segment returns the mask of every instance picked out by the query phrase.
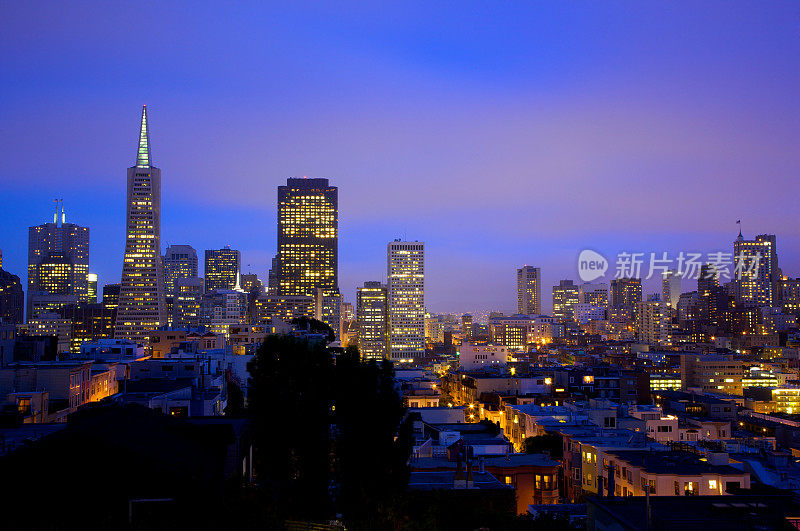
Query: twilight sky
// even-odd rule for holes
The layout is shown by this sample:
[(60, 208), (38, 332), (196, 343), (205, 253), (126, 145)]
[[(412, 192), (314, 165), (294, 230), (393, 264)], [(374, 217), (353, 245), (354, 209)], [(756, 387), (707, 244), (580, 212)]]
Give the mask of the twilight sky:
[[(788, 276), (800, 276), (800, 5), (796, 2), (537, 2), (535, 7), (459, 2), (437, 9), (430, 2), (316, 3), (245, 4), (146, 2), (1, 2), (0, 7), (0, 198), (0, 241), (5, 269), (26, 278), (27, 227), (52, 219), (52, 198), (63, 197), (68, 220), (91, 228), (91, 267), (104, 283), (119, 281), (123, 253), (126, 168), (134, 164), (141, 104), (148, 104), (154, 165), (162, 169), (162, 244), (190, 244), (199, 251), (229, 245), (242, 251), (244, 268), (264, 278), (276, 247), (276, 187), (294, 176), (326, 177), (340, 189), (340, 287), (346, 301), (354, 301), (356, 286), (367, 280), (386, 280), (385, 243), (397, 237), (427, 242), (426, 302), (431, 311), (515, 310), (515, 269), (526, 263), (542, 267), (544, 310), (551, 309), (550, 287), (563, 277), (577, 280), (576, 259), (582, 249), (591, 248), (614, 260), (617, 252), (731, 251), (739, 218), (745, 235), (777, 233), (780, 265)], [(653, 281), (644, 283), (646, 293), (658, 290)]]

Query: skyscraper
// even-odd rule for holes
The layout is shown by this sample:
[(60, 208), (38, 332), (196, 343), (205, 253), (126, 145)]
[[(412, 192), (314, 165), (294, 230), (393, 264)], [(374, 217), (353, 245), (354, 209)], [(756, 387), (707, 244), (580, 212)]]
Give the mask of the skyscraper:
[(662, 293), (661, 300), (669, 305), (674, 310), (676, 309), (682, 290), (681, 276), (675, 271), (669, 271), (662, 273)]
[(53, 222), (29, 228), (28, 270), (28, 292), (27, 317), (32, 317), (33, 303), (36, 299), (53, 295), (73, 295), (80, 301), (88, 302), (89, 234), (89, 229), (72, 223), (67, 223), (62, 203), (56, 200), (56, 209)]
[(152, 165), (146, 107), (142, 111), (136, 164), (127, 170), (126, 239), (119, 303), (115, 327), (115, 338), (143, 341), (147, 338), (147, 333), (167, 323), (164, 280), (160, 241), (161, 233), (161, 171)]
[(390, 321), (390, 357), (392, 361), (412, 361), (423, 357), (425, 349), (424, 262), (424, 242), (405, 242), (396, 240), (387, 245), (388, 301)]
[(642, 284), (640, 278), (616, 278), (611, 280), (609, 299), (609, 318), (618, 321), (626, 321), (635, 319), (635, 315), (637, 310), (637, 304), (642, 301)]
[(736, 303), (751, 306), (775, 306), (777, 301), (778, 273), (778, 261), (776, 249), (776, 236), (767, 234), (757, 235), (754, 240), (745, 240), (740, 232), (734, 243), (734, 260), (737, 265), (744, 266), (737, 279), (736, 269), (733, 274)]
[(389, 332), (388, 295), (387, 288), (379, 282), (375, 281), (364, 282), (364, 286), (357, 289), (356, 313), (356, 319), (359, 325), (358, 342), (359, 349), (362, 359), (371, 359), (380, 360), (388, 358)]
[(95, 273), (87, 273), (87, 284), (88, 288), (87, 295), (87, 300), (89, 304), (97, 304), (97, 297), (98, 293), (97, 289), (98, 285), (98, 275)]
[(278, 186), (278, 232), (277, 237), (278, 249), (277, 264), (277, 295), (282, 296), (310, 296), (315, 298), (317, 307), (323, 312), (319, 317), (338, 333), (339, 328), (338, 253), (338, 188), (329, 185), (328, 179), (288, 178), (286, 186)]
[(120, 288), (120, 284), (115, 283), (104, 285), (102, 293), (102, 305), (110, 309), (114, 309), (118, 308), (119, 302)]
[(227, 245), (225, 248), (205, 251), (205, 292), (210, 293), (216, 290), (232, 290), (236, 287), (241, 269), (241, 255), (240, 251), (232, 249)]
[(203, 279), (195, 277), (180, 278), (175, 279), (175, 292), (173, 296), (173, 327), (178, 328), (182, 328), (192, 326), (197, 326), (200, 322), (201, 305), (203, 298)]
[(538, 268), (527, 265), (517, 270), (517, 313), (527, 315), (536, 315), (541, 314), (541, 273), (540, 268)]
[(174, 297), (177, 290), (175, 282), (179, 278), (198, 278), (198, 258), (195, 249), (188, 245), (170, 245), (167, 249), (163, 258), (164, 268), (165, 290), (166, 295)]
[(560, 321), (570, 321), (574, 319), (574, 310), (579, 301), (579, 291), (578, 286), (574, 284), (572, 280), (560, 280), (559, 285), (552, 288), (553, 310), (553, 317)]
[(24, 294), (19, 277), (8, 272), (0, 268), (0, 322), (14, 324), (21, 324), (23, 321), (23, 316)]

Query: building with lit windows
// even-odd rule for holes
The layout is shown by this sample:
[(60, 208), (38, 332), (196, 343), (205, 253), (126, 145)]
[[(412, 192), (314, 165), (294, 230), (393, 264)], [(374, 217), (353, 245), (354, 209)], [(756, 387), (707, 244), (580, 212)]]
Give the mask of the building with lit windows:
[(608, 308), (609, 296), (609, 288), (608, 284), (601, 283), (597, 284), (587, 283), (579, 285), (579, 303), (602, 307), (606, 309)]
[(358, 339), (359, 351), (363, 359), (373, 359), (380, 360), (389, 358), (389, 326), (388, 291), (386, 286), (376, 281), (364, 282), (364, 286), (357, 289), (356, 312), (356, 320), (359, 326)]
[(471, 314), (463, 314), (461, 318), (461, 324), (462, 338), (466, 340), (472, 339), (474, 335), (474, 327), (473, 318)]
[(592, 321), (598, 321), (605, 320), (606, 316), (606, 305), (597, 305), (589, 303), (579, 303), (575, 305), (573, 312), (575, 321), (581, 324), (586, 324)]
[(609, 295), (609, 319), (622, 322), (635, 320), (636, 315), (636, 305), (642, 301), (642, 286), (640, 278), (616, 278), (611, 280)]
[(241, 269), (241, 255), (240, 251), (226, 247), (222, 249), (205, 251), (205, 292), (210, 293), (216, 290), (233, 290), (237, 285)]
[(276, 318), (287, 322), (300, 317), (313, 317), (315, 313), (315, 302), (313, 297), (307, 296), (285, 296), (261, 294), (255, 299), (253, 311), (251, 318), (251, 324), (262, 324)]
[(0, 320), (4, 323), (18, 324), (23, 322), (24, 294), (19, 277), (8, 272), (0, 268)]
[(102, 304), (106, 307), (113, 309), (117, 309), (119, 302), (120, 284), (116, 283), (104, 285), (102, 295)]
[(517, 270), (517, 313), (525, 315), (536, 315), (541, 314), (541, 269), (527, 265)]
[(192, 277), (177, 277), (174, 282), (174, 292), (172, 305), (173, 313), (172, 320), (174, 329), (180, 328), (194, 327), (200, 324), (200, 308), (204, 293), (204, 283), (203, 279)]
[[(29, 229), (28, 266), (28, 293), (75, 294), (80, 301), (88, 302), (89, 229), (72, 223), (67, 223), (62, 202), (60, 214), (58, 200), (53, 222), (31, 227)], [(32, 317), (30, 304), (28, 305), (27, 316)]]
[(667, 304), (662, 301), (639, 301), (636, 306), (636, 335), (639, 342), (646, 343), (650, 345), (669, 346), (671, 343), (670, 331), (671, 313)]
[(772, 401), (774, 405), (773, 411), (790, 414), (797, 414), (800, 410), (800, 386), (788, 385), (772, 389)]
[(143, 107), (141, 119), (137, 156), (135, 165), (127, 170), (126, 229), (126, 239), (117, 318), (115, 325), (115, 338), (142, 341), (147, 338), (147, 333), (167, 323), (166, 298), (161, 250), (161, 171), (152, 165), (146, 107)]
[(87, 301), (89, 304), (93, 304), (97, 303), (98, 289), (98, 275), (95, 273), (87, 273), (87, 285), (88, 289), (87, 296)]
[(735, 296), (737, 304), (760, 306), (775, 306), (777, 302), (778, 290), (778, 261), (776, 249), (776, 235), (758, 234), (754, 240), (745, 240), (740, 232), (734, 243), (734, 261), (736, 266), (732, 274), (735, 290)]
[(198, 258), (195, 249), (188, 245), (170, 245), (163, 256), (165, 287), (165, 292), (167, 296), (174, 297), (176, 292), (176, 280), (179, 278), (198, 278)]
[(786, 313), (791, 313), (796, 315), (800, 315), (800, 279), (784, 277), (779, 280), (778, 286), (779, 292), (779, 303), (785, 314)]
[(277, 265), (277, 295), (285, 297), (307, 296), (315, 298), (319, 312), (318, 318), (329, 325), (338, 335), (340, 327), (339, 308), (340, 298), (338, 288), (338, 188), (330, 185), (328, 179), (288, 178), (286, 186), (278, 186), (278, 256), (273, 268)]
[(425, 350), (425, 312), (424, 289), (424, 260), (425, 254), (423, 242), (407, 242), (396, 240), (387, 244), (387, 275), (390, 339), (390, 360), (395, 361), (404, 361), (409, 362), (423, 357)]
[(650, 374), (650, 389), (655, 391), (666, 390), (680, 390), (682, 385), (681, 379), (680, 375)]
[(560, 280), (559, 285), (552, 287), (553, 311), (553, 317), (562, 322), (573, 320), (575, 307), (579, 301), (579, 290), (578, 286), (574, 284), (572, 280)]
[(205, 325), (212, 333), (228, 336), (230, 326), (244, 324), (247, 306), (247, 298), (245, 292), (233, 290), (215, 290), (214, 292), (205, 294), (201, 300), (199, 321), (201, 325)]
[(670, 270), (662, 273), (662, 285), (661, 300), (668, 304), (672, 309), (676, 309), (679, 300), (682, 293), (682, 287), (681, 276), (675, 271)]
[(682, 385), (683, 389), (698, 388), (705, 392), (717, 392), (735, 395), (743, 395), (744, 362), (732, 355), (726, 354), (698, 354), (689, 353), (680, 355)]

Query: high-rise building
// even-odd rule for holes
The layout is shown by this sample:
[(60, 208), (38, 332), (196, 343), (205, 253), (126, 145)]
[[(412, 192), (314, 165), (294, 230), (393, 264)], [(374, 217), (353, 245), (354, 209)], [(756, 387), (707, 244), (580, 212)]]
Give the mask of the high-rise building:
[(206, 326), (212, 333), (223, 334), (228, 338), (230, 325), (244, 324), (247, 306), (247, 295), (241, 291), (218, 289), (203, 295), (200, 307), (200, 324)]
[[(28, 317), (32, 317), (31, 302), (39, 296), (47, 294), (74, 295), (81, 301), (88, 302), (88, 284), (87, 277), (89, 265), (89, 229), (72, 223), (67, 223), (62, 203), (56, 200), (56, 209), (53, 222), (29, 228), (28, 270), (28, 285), (29, 301), (27, 313)], [(50, 278), (51, 273), (58, 278)]]
[(527, 315), (536, 315), (541, 314), (541, 273), (540, 268), (538, 268), (527, 265), (517, 270), (517, 313)]
[(190, 277), (184, 278), (180, 277), (175, 280), (175, 293), (173, 297), (173, 317), (172, 319), (174, 328), (182, 328), (196, 326), (200, 324), (200, 310), (204, 292), (204, 280), (196, 277)]
[(779, 280), (779, 303), (784, 312), (800, 316), (800, 279), (784, 277)]
[(560, 280), (559, 285), (552, 288), (553, 310), (553, 317), (562, 322), (567, 321), (572, 321), (574, 318), (574, 310), (579, 301), (579, 290), (578, 286), (574, 284), (572, 280)]
[(276, 254), (271, 261), (271, 266), (268, 272), (268, 281), (266, 289), (266, 293), (269, 295), (276, 295), (278, 292), (278, 272), (279, 268), (278, 263), (278, 257)]
[(87, 273), (87, 285), (88, 289), (87, 294), (87, 302), (90, 304), (96, 304), (97, 302), (98, 290), (97, 292), (98, 284), (98, 275), (95, 273)]
[(277, 292), (279, 296), (310, 296), (315, 298), (317, 307), (323, 312), (319, 317), (338, 333), (339, 327), (338, 252), (338, 188), (329, 185), (328, 179), (289, 178), (285, 186), (278, 186), (278, 244), (277, 267)]
[(120, 283), (113, 283), (104, 285), (102, 295), (102, 304), (106, 307), (111, 309), (115, 309), (119, 306)]
[(661, 300), (669, 305), (673, 310), (677, 308), (678, 302), (682, 293), (682, 288), (681, 277), (678, 272), (670, 270), (664, 272), (662, 275), (662, 287)]
[(127, 170), (126, 240), (118, 310), (115, 326), (115, 338), (145, 342), (149, 333), (167, 322), (164, 279), (160, 240), (161, 236), (161, 171), (152, 164), (146, 107), (143, 107), (141, 119), (137, 156), (135, 165)]
[(740, 232), (734, 243), (734, 261), (736, 265), (733, 274), (736, 303), (751, 306), (776, 306), (778, 283), (779, 277), (775, 235), (762, 234), (756, 236), (754, 240), (745, 240)]
[(471, 340), (474, 336), (474, 329), (473, 316), (470, 314), (463, 314), (461, 319), (461, 323), (462, 335), (463, 340)]
[(198, 278), (198, 258), (195, 249), (188, 245), (171, 245), (167, 248), (163, 258), (165, 286), (165, 292), (168, 297), (174, 297), (176, 290), (176, 280), (179, 278)]
[(670, 331), (670, 310), (666, 303), (658, 300), (642, 301), (641, 300), (636, 303), (637, 308), (636, 315), (636, 322), (637, 340), (643, 343), (660, 346), (669, 346), (671, 342)]
[(387, 244), (387, 266), (390, 339), (390, 357), (392, 361), (412, 361), (424, 357), (425, 347), (424, 263), (424, 242), (405, 242), (396, 240)]
[(609, 318), (616, 321), (630, 321), (635, 319), (637, 304), (642, 301), (642, 286), (640, 278), (616, 278), (611, 280), (609, 298)]
[(609, 300), (609, 288), (608, 284), (598, 283), (600, 284), (585, 283), (579, 286), (579, 303), (586, 304), (607, 309)]
[(376, 281), (369, 281), (357, 289), (356, 318), (359, 324), (358, 345), (362, 359), (371, 359), (380, 360), (388, 358), (389, 334), (388, 294), (387, 287)]
[(23, 320), (24, 294), (19, 277), (8, 272), (0, 268), (0, 322), (15, 324), (21, 324)]
[(241, 255), (240, 251), (232, 249), (227, 245), (225, 248), (205, 251), (205, 289), (206, 293), (210, 293), (216, 290), (233, 290), (237, 285), (241, 269)]

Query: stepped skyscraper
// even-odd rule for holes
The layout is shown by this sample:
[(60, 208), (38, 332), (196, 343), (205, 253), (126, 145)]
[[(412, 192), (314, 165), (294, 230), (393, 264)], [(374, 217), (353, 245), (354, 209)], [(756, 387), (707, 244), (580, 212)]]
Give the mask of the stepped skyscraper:
[(136, 164), (127, 170), (127, 201), (126, 240), (118, 310), (115, 328), (115, 337), (140, 341), (144, 340), (148, 332), (167, 323), (164, 276), (160, 245), (161, 227), (161, 171), (152, 165), (146, 107), (142, 111), (138, 149)]

